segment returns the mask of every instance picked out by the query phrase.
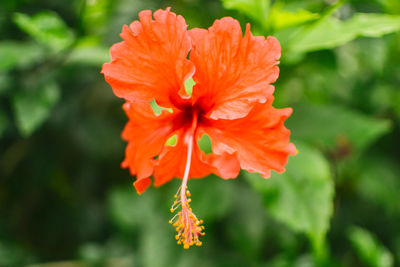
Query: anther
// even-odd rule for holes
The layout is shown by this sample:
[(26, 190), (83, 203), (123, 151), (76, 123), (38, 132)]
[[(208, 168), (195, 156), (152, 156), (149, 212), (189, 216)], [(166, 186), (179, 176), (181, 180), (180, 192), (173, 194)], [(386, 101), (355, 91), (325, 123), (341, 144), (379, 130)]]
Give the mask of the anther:
[(192, 211), (189, 204), (191, 201), (191, 194), (187, 187), (187, 183), (189, 176), (190, 167), (192, 155), (194, 140), (195, 130), (197, 126), (197, 114), (193, 120), (191, 132), (189, 136), (187, 151), (187, 156), (186, 165), (182, 181), (182, 185), (179, 187), (177, 192), (174, 196), (175, 200), (170, 210), (173, 213), (179, 206), (181, 210), (169, 221), (176, 229), (177, 234), (175, 236), (176, 241), (177, 239), (177, 244), (183, 244), (184, 249), (188, 249), (194, 245), (199, 246), (202, 244), (199, 240), (199, 237), (205, 234), (201, 231), (205, 228), (200, 225), (204, 222), (196, 217)]

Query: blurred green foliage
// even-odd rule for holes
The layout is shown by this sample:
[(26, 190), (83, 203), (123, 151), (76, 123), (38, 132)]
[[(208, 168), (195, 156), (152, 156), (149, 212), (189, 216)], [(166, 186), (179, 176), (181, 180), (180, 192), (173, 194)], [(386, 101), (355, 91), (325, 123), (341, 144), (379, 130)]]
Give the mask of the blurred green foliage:
[(389, 251), (379, 243), (373, 235), (366, 230), (358, 227), (352, 227), (349, 231), (349, 238), (355, 248), (359, 252), (360, 257), (367, 266), (371, 266), (375, 267), (376, 266), (393, 266), (393, 257)]
[[(400, 126), (400, 5), (398, 0), (345, 1), (245, 0), (76, 0), (70, 1), (4, 0), (0, 5), (0, 266), (193, 266), (400, 266)], [(136, 19), (139, 10), (171, 7), (173, 11), (184, 16), (190, 27), (209, 27), (215, 19), (231, 15), (244, 25), (249, 22), (255, 35), (275, 35), (282, 45), (281, 74), (276, 84), (275, 107), (293, 107), (294, 112), (287, 123), (299, 153), (289, 159), (286, 172), (282, 174), (273, 173), (271, 179), (265, 180), (254, 174), (244, 172), (235, 180), (226, 181), (214, 176), (190, 181), (194, 209), (199, 217), (205, 219), (206, 233), (202, 247), (185, 251), (174, 243), (174, 229), (167, 223), (170, 217), (169, 208), (178, 184), (177, 180), (138, 196), (131, 186), (133, 179), (126, 170), (119, 169), (125, 145), (119, 136), (127, 119), (121, 109), (122, 100), (116, 98), (100, 73), (102, 63), (109, 61), (109, 47), (120, 40), (118, 36), (122, 26)], [(204, 151), (211, 152), (211, 141), (205, 136), (198, 141)], [(189, 93), (194, 82), (190, 79), (186, 85)]]

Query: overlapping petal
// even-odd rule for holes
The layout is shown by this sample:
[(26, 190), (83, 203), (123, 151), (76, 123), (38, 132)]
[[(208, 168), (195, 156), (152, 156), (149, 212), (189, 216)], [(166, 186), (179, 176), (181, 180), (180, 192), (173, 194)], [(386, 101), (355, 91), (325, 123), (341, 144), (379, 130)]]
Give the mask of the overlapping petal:
[[(127, 100), (124, 109), (130, 119), (121, 136), (128, 141), (125, 159), (122, 166), (130, 169), (131, 174), (137, 176), (135, 187), (140, 194), (152, 183), (150, 176), (154, 175), (156, 186), (160, 186), (175, 177), (182, 178), (185, 171), (189, 140), (193, 140), (193, 149), (189, 174), (189, 178), (200, 178), (213, 173), (225, 179), (233, 178), (238, 175), (240, 168), (259, 173), (264, 177), (269, 177), (271, 169), (282, 173), (289, 155), (297, 153), (294, 145), (289, 142), (290, 131), (285, 128), (284, 121), (291, 113), (291, 109), (276, 109), (272, 107), (274, 86), (270, 84), (275, 82), (279, 74), (280, 44), (274, 37), (254, 37), (247, 26), (244, 38), (238, 21), (228, 17), (217, 21), (208, 30), (200, 29), (186, 30), (187, 26), (183, 18), (167, 10), (157, 10), (153, 15), (150, 10), (142, 11), (139, 15), (140, 21), (135, 21), (129, 26), (124, 26), (121, 36), (124, 41), (114, 45), (111, 49), (112, 61), (103, 65), (103, 72), (107, 81), (112, 87), (116, 95)], [(214, 152), (207, 155), (198, 147), (197, 140), (204, 134), (210, 135)], [(148, 102), (154, 99), (160, 106), (172, 108), (173, 114), (165, 111), (157, 117)], [(183, 82), (194, 74), (195, 84), (191, 98), (186, 94)], [(171, 146), (165, 146), (166, 142), (173, 134), (177, 134), (177, 143)], [(190, 51), (190, 61), (186, 58)]]
[(214, 153), (219, 154), (226, 152), (232, 153), (236, 153), (240, 163), (240, 167), (251, 172), (258, 172), (264, 177), (270, 177), (270, 170), (274, 170), (278, 172), (283, 172), (289, 155), (296, 155), (296, 149), (294, 145), (289, 142), (290, 131), (284, 127), (284, 121), (292, 112), (291, 108), (279, 109), (272, 108), (272, 98), (269, 98), (267, 102), (262, 104), (257, 104), (246, 117), (234, 120), (218, 120), (210, 121), (208, 125), (203, 126), (203, 130), (210, 136), (212, 143)]
[(143, 192), (151, 183), (150, 177), (154, 170), (154, 158), (160, 153), (163, 148), (165, 143), (174, 130), (173, 115), (166, 111), (158, 116), (155, 115), (151, 107), (148, 103), (142, 103), (125, 103), (123, 107), (129, 119), (129, 121), (122, 133), (122, 138), (129, 142), (126, 148), (126, 157), (122, 164), (123, 167), (129, 168), (132, 175), (136, 175), (137, 181), (134, 183), (135, 187), (139, 193)]
[(224, 179), (230, 179), (235, 178), (239, 175), (240, 169), (240, 163), (237, 157), (236, 153), (231, 154), (226, 152), (222, 152), (222, 154), (212, 154), (208, 155), (210, 159), (210, 163), (214, 168), (214, 174), (215, 174)]
[(257, 102), (264, 103), (268, 97), (272, 95), (274, 88), (271, 83), (275, 82), (279, 75), (278, 60), (280, 58), (281, 50), (279, 43), (274, 37), (253, 37), (248, 24), (243, 38), (239, 22), (230, 17), (226, 17), (216, 21), (208, 30), (195, 28), (188, 31), (193, 42), (193, 48), (190, 54), (190, 60), (195, 64), (196, 70), (193, 78), (196, 83), (193, 89), (193, 101), (198, 103), (203, 109), (208, 111), (206, 115), (213, 119), (236, 119), (246, 116)]
[[(188, 136), (183, 133), (183, 131), (180, 131), (177, 142), (174, 146), (167, 146), (162, 152), (159, 157), (155, 171), (154, 175), (155, 179), (155, 185), (159, 186), (169, 181), (174, 177), (178, 177), (183, 178), (185, 170), (188, 146)], [(201, 151), (196, 143), (194, 143), (193, 152), (191, 158), (191, 165), (189, 175), (189, 177), (194, 178), (200, 178), (208, 175), (214, 171), (214, 167), (209, 164), (206, 159), (205, 154)]]
[(148, 102), (155, 98), (157, 103), (164, 107), (172, 107), (174, 101), (179, 101), (180, 95), (185, 96), (184, 81), (194, 73), (194, 65), (186, 58), (191, 48), (191, 41), (186, 30), (187, 26), (183, 17), (171, 12), (168, 10), (159, 10), (154, 13), (154, 21), (150, 10), (146, 10), (139, 13), (140, 21), (134, 21), (129, 27), (124, 25), (121, 35), (123, 41), (112, 46), (111, 51), (112, 61), (103, 65), (102, 73), (104, 73), (106, 81), (111, 85), (116, 95), (130, 101), (141, 101)]
[[(208, 175), (212, 173), (216, 174), (224, 179), (235, 178), (238, 174), (240, 170), (240, 166), (236, 157), (230, 154), (224, 152), (220, 155), (212, 155), (214, 154), (207, 155), (200, 149), (196, 141), (194, 142), (193, 150), (191, 158), (191, 164), (189, 174), (189, 178), (200, 178)], [(171, 180), (172, 178), (176, 177), (183, 178), (185, 170), (189, 136), (187, 131), (181, 130), (178, 134), (178, 142), (173, 146), (167, 146), (160, 155), (156, 165), (154, 174), (155, 180), (154, 185), (159, 186)]]

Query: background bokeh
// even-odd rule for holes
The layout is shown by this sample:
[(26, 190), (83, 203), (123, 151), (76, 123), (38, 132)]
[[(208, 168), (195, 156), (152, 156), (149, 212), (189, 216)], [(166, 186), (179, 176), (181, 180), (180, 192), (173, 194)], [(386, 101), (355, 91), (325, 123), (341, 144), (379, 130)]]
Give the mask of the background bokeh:
[[(157, 0), (1, 0), (0, 5), (0, 266), (313, 266), (400, 266), (400, 0), (345, 1), (193, 0), (161, 1)], [(282, 44), (281, 73), (276, 85), (275, 107), (293, 107), (294, 113), (287, 123), (299, 153), (290, 159), (285, 173), (265, 180), (254, 174), (242, 173), (238, 179), (226, 181), (214, 176), (189, 181), (195, 213), (205, 221), (206, 232), (202, 247), (195, 247), (187, 251), (176, 245), (173, 228), (168, 223), (173, 196), (180, 183), (176, 180), (160, 188), (152, 188), (140, 196), (136, 194), (128, 171), (120, 169), (125, 144), (119, 136), (127, 120), (121, 108), (122, 100), (115, 97), (100, 72), (102, 63), (109, 61), (108, 47), (121, 40), (119, 34), (123, 25), (135, 20), (140, 10), (168, 8), (184, 17), (190, 27), (209, 27), (215, 19), (230, 15), (240, 21), (243, 27), (250, 21), (254, 35), (275, 35)], [(210, 149), (205, 141), (203, 149)]]

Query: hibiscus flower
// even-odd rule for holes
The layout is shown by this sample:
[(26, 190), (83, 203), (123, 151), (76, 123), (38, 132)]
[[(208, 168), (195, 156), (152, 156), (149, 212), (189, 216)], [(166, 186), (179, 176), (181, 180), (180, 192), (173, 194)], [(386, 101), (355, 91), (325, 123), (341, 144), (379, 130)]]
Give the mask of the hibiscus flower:
[[(208, 30), (196, 28), (188, 30), (184, 18), (173, 13), (169, 9), (153, 12), (146, 10), (139, 13), (139, 20), (123, 27), (121, 35), (123, 41), (111, 47), (111, 62), (103, 65), (102, 72), (116, 95), (127, 100), (123, 107), (129, 120), (121, 136), (128, 142), (122, 167), (129, 168), (131, 174), (136, 176), (134, 186), (139, 194), (144, 192), (151, 184), (153, 175), (155, 186), (160, 186), (175, 177), (182, 178), (182, 183), (178, 190), (171, 212), (179, 211), (170, 221), (177, 229), (176, 241), (187, 249), (192, 245), (201, 245), (200, 237), (203, 233), (202, 221), (195, 216), (190, 207), (190, 193), (186, 186), (189, 178), (200, 178), (213, 173), (224, 179), (234, 178), (238, 176), (240, 169), (260, 173), (261, 177), (269, 178), (271, 169), (282, 173), (289, 156), (296, 153), (295, 146), (289, 142), (290, 131), (284, 127), (284, 121), (292, 112), (291, 108), (276, 109), (272, 106), (274, 86), (270, 84), (275, 82), (279, 74), (278, 66), (281, 50), (279, 43), (275, 37), (256, 37), (251, 34), (248, 24), (244, 36), (238, 21), (228, 16), (216, 21)], [(212, 153), (206, 154), (199, 148), (198, 141), (203, 135), (207, 135), (212, 142)], [(153, 100), (164, 109), (159, 116), (155, 114), (150, 104)], [(184, 82), (192, 78), (195, 84), (190, 95), (186, 90)], [(177, 138), (174, 144), (167, 142), (172, 137)]]

